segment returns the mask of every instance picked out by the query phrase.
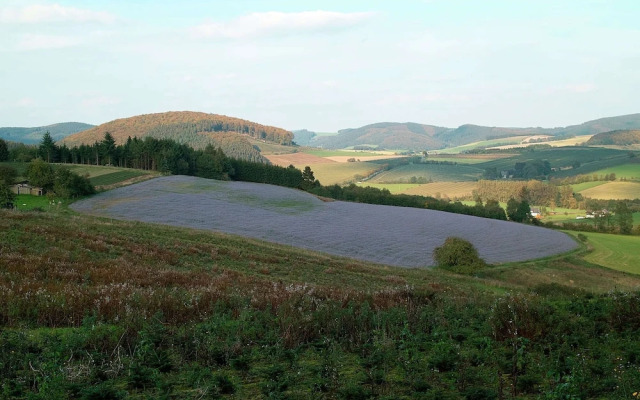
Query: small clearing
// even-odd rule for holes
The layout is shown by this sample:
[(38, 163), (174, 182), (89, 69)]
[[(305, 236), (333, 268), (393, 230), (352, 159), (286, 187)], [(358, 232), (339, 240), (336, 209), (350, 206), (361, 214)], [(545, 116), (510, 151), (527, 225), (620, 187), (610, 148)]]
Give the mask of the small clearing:
[(325, 202), (305, 192), (269, 185), (241, 182), (228, 182), (181, 176), (168, 176), (105, 192), (70, 205), (74, 210), (100, 216), (225, 232), (382, 264), (410, 267), (428, 266), (433, 264), (432, 255), (434, 248), (441, 245), (448, 236), (458, 236), (472, 242), (486, 262), (497, 263), (533, 259), (566, 252), (576, 248), (576, 242), (564, 233), (532, 226), (429, 210), (342, 202)]

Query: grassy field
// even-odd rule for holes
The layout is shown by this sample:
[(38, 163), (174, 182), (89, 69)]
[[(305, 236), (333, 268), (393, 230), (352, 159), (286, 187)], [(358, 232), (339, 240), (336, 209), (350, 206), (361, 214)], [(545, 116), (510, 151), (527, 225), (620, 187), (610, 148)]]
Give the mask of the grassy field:
[(427, 163), (425, 164), (415, 164), (403, 165), (381, 173), (371, 179), (371, 183), (408, 183), (412, 176), (438, 182), (451, 181), (471, 181), (476, 179), (482, 174), (483, 170), (472, 166), (457, 164), (433, 164)]
[(584, 183), (570, 185), (574, 193), (578, 193), (584, 190), (590, 189), (606, 183), (606, 181), (593, 181), (589, 182), (582, 182)]
[(435, 182), (433, 183), (423, 184), (409, 189), (404, 192), (405, 194), (429, 196), (434, 197), (439, 197), (460, 198), (470, 196), (472, 195), (472, 191), (476, 188), (476, 182)]
[(304, 153), (309, 154), (320, 157), (348, 156), (356, 158), (361, 157), (372, 156), (376, 156), (388, 154), (391, 152), (385, 152), (381, 151), (379, 152), (365, 151), (343, 150), (326, 150), (314, 148), (304, 148), (303, 151)]
[[(637, 336), (640, 276), (584, 263), (579, 253), (530, 262), (489, 267), (470, 277), (436, 269), (408, 269), (370, 264), (230, 235), (76, 215), (66, 210), (41, 213), (0, 210), (0, 384), (4, 398), (144, 399), (149, 398), (202, 399), (206, 398), (451, 399), (631, 398), (640, 385)], [(601, 262), (640, 263), (616, 254), (620, 241), (603, 241), (587, 234), (594, 249), (587, 257), (603, 254)], [(630, 242), (621, 248), (631, 255), (637, 242)]]
[(460, 153), (477, 148), (482, 148), (499, 146), (503, 145), (516, 144), (530, 136), (515, 136), (513, 137), (505, 138), (488, 140), (475, 142), (460, 146), (454, 147), (438, 150), (438, 154), (456, 154)]
[(589, 253), (584, 256), (584, 259), (595, 264), (601, 265), (616, 270), (636, 274), (640, 274), (640, 242), (640, 236), (629, 236), (595, 233), (585, 233), (588, 239), (588, 243), (592, 249)]
[(603, 175), (614, 173), (617, 179), (623, 179), (640, 181), (640, 163), (628, 163), (626, 164), (617, 166), (603, 169), (594, 172), (594, 174)]
[(389, 184), (371, 183), (368, 181), (358, 183), (358, 186), (367, 187), (371, 187), (379, 189), (384, 189), (389, 190), (392, 194), (396, 194), (403, 193), (412, 188), (420, 186), (419, 184)]
[(58, 207), (56, 202), (56, 205), (52, 205), (49, 199), (45, 196), (38, 196), (22, 194), (21, 195), (17, 195), (14, 204), (18, 210), (32, 210), (36, 209), (46, 211)]
[(380, 166), (375, 164), (364, 162), (353, 162), (349, 163), (333, 163), (311, 164), (310, 166), (316, 179), (320, 181), (322, 185), (327, 185), (353, 183), (360, 180), (364, 177), (368, 176), (380, 168)]
[(640, 198), (640, 182), (622, 182), (617, 181), (613, 182), (610, 182), (580, 191), (583, 196), (596, 199), (602, 199), (606, 200), (613, 199), (635, 199)]
[(147, 171), (138, 170), (130, 169), (123, 170), (97, 175), (90, 178), (91, 183), (96, 186), (105, 186), (117, 184), (121, 182), (129, 180), (143, 176), (150, 175)]

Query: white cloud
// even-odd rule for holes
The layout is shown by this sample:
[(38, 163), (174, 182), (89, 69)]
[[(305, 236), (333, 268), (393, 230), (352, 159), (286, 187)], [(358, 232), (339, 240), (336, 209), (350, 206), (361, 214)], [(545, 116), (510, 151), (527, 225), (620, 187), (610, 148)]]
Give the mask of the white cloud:
[(580, 83), (582, 84), (567, 85), (565, 88), (567, 91), (577, 93), (585, 93), (594, 91), (596, 89), (596, 85), (595, 85), (591, 83)]
[(375, 15), (369, 12), (349, 13), (344, 13), (319, 10), (293, 13), (275, 12), (251, 13), (226, 22), (212, 22), (199, 25), (192, 29), (193, 36), (207, 38), (225, 38), (236, 39), (273, 34), (282, 35), (335, 29), (353, 26)]
[(56, 49), (75, 46), (84, 42), (81, 38), (70, 36), (52, 35), (30, 34), (26, 34), (22, 38), (18, 43), (16, 47), (20, 50), (31, 50), (52, 49)]
[(33, 98), (26, 97), (18, 100), (15, 104), (16, 106), (21, 107), (31, 107), (35, 105), (35, 100), (31, 99)]
[(105, 12), (94, 11), (72, 7), (65, 7), (55, 3), (50, 5), (32, 5), (19, 8), (0, 8), (0, 22), (5, 23), (33, 24), (37, 23), (60, 22), (90, 22), (109, 23), (114, 22), (116, 18), (112, 14)]

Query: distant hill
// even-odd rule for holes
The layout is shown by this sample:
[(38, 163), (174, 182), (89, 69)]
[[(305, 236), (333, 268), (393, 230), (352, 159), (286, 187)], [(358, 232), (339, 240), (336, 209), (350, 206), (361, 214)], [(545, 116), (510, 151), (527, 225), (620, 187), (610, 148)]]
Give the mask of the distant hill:
[(434, 137), (451, 129), (436, 126), (413, 123), (400, 123), (384, 122), (368, 125), (360, 128), (340, 130), (337, 136), (329, 136), (317, 137), (309, 144), (313, 146), (329, 148), (343, 148), (357, 146), (365, 146), (389, 149), (414, 149), (437, 148), (441, 147), (441, 141)]
[(605, 132), (599, 133), (595, 135), (588, 140), (586, 144), (589, 145), (609, 145), (626, 146), (636, 144), (640, 144), (640, 130), (614, 130), (616, 131)]
[(315, 132), (310, 131), (306, 129), (301, 129), (303, 130), (296, 130), (292, 131), (294, 135), (294, 142), (298, 145), (302, 146), (306, 146), (310, 145), (312, 141), (317, 135)]
[(40, 142), (44, 134), (48, 131), (54, 140), (58, 141), (69, 135), (92, 128), (95, 125), (77, 122), (66, 122), (38, 127), (4, 127), (0, 128), (0, 138), (15, 142), (19, 142), (27, 144), (34, 144)]
[(286, 145), (291, 145), (293, 141), (293, 133), (280, 128), (260, 124), (236, 118), (220, 115), (186, 111), (141, 115), (112, 121), (64, 138), (61, 142), (71, 147), (83, 144), (92, 144), (103, 139), (106, 132), (110, 133), (114, 138), (117, 144), (124, 144), (129, 137), (143, 138), (148, 136), (160, 139), (171, 139), (181, 143), (187, 144), (197, 149), (202, 148), (209, 144), (219, 147), (229, 156), (242, 159), (266, 162), (265, 158), (261, 155), (258, 149), (249, 142), (249, 138)]
[(368, 125), (360, 128), (340, 130), (338, 135), (322, 137), (317, 136), (311, 138), (309, 145), (312, 146), (337, 149), (364, 145), (381, 149), (403, 149), (416, 151), (442, 149), (490, 139), (503, 138), (512, 136), (545, 135), (560, 137), (569, 137), (581, 135), (596, 134), (613, 130), (630, 129), (640, 129), (640, 113), (599, 119), (572, 126), (551, 128), (533, 127), (523, 128), (501, 127), (491, 127), (466, 124), (454, 129), (450, 128), (414, 123), (393, 123), (387, 122)]

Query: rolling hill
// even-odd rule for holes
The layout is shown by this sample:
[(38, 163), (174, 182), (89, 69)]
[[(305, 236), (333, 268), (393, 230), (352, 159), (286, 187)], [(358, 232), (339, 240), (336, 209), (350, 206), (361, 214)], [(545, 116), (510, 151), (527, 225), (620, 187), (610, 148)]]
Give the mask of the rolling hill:
[(586, 144), (589, 145), (609, 145), (626, 146), (636, 144), (640, 144), (640, 130), (614, 130), (616, 131), (605, 132), (599, 133), (595, 135), (588, 140)]
[(313, 146), (333, 149), (360, 146), (367, 146), (379, 149), (398, 149), (418, 151), (440, 149), (463, 145), (484, 140), (517, 136), (525, 136), (546, 135), (565, 138), (573, 136), (595, 134), (609, 131), (625, 129), (640, 129), (640, 114), (632, 114), (622, 116), (603, 118), (565, 127), (546, 128), (536, 127), (522, 128), (500, 127), (491, 127), (467, 124), (454, 129), (450, 128), (414, 123), (397, 123), (387, 122), (368, 125), (360, 128), (340, 130), (336, 136), (313, 137), (309, 142), (309, 146)]
[(77, 122), (67, 122), (38, 127), (4, 127), (0, 128), (0, 138), (10, 141), (28, 144), (34, 144), (40, 142), (44, 134), (48, 131), (54, 140), (58, 141), (69, 135), (92, 128), (95, 125)]
[(92, 144), (103, 139), (105, 134), (109, 132), (118, 144), (123, 144), (129, 137), (167, 139), (187, 144), (197, 149), (203, 148), (210, 144), (220, 147), (228, 156), (243, 159), (266, 162), (265, 158), (261, 156), (258, 149), (250, 143), (250, 139), (287, 145), (291, 145), (293, 141), (293, 134), (283, 129), (264, 125), (236, 118), (220, 115), (186, 111), (149, 114), (114, 120), (64, 138), (59, 142), (70, 147), (86, 144)]

